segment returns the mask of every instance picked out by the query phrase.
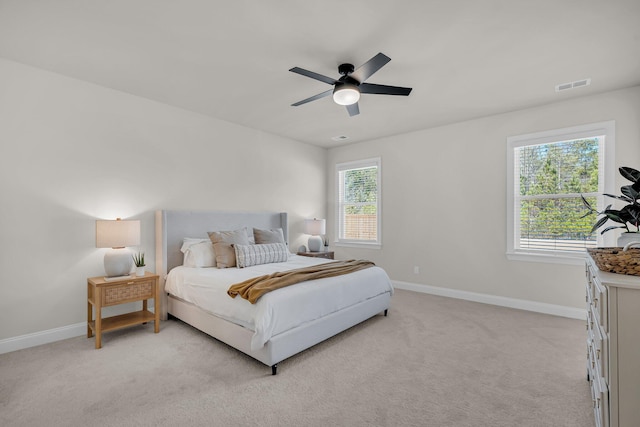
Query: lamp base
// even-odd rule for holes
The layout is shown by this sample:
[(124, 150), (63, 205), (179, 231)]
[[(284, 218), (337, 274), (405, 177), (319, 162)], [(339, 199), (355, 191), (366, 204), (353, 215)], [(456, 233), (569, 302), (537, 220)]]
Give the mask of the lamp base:
[(308, 242), (308, 247), (310, 252), (320, 252), (321, 248), (322, 248), (323, 244), (322, 238), (319, 236), (310, 236)]
[(132, 257), (130, 251), (126, 248), (112, 248), (105, 253), (104, 260), (104, 264), (105, 272), (108, 277), (123, 276), (127, 276), (131, 271), (133, 263)]

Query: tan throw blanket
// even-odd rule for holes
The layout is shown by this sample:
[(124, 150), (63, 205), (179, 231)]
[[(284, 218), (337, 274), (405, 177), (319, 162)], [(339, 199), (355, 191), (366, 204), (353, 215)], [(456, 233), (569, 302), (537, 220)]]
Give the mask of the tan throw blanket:
[(253, 278), (230, 286), (227, 292), (232, 298), (239, 295), (253, 304), (265, 293), (301, 282), (347, 274), (370, 267), (375, 266), (373, 262), (365, 260), (349, 260), (345, 261), (338, 261), (291, 270), (282, 272), (278, 272)]

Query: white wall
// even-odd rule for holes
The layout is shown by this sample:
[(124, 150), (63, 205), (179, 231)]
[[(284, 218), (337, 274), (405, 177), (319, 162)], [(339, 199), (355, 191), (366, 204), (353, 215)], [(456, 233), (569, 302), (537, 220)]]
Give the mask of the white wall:
[[(163, 209), (273, 210), (290, 212), (291, 248), (307, 242), (301, 233), (303, 217), (328, 217), (328, 232), (333, 234), (334, 163), (380, 156), (383, 162), (383, 246), (381, 250), (336, 249), (337, 257), (367, 257), (386, 269), (393, 280), (583, 308), (583, 267), (507, 261), (505, 255), (506, 140), (508, 136), (608, 120), (616, 120), (616, 166), (640, 167), (640, 87), (634, 88), (353, 145), (326, 150), (260, 132), (70, 78), (0, 59), (0, 340), (81, 323), (86, 320), (86, 277), (102, 274), (103, 249), (95, 249), (95, 219), (120, 217), (142, 219), (142, 248), (154, 269), (154, 210)], [(420, 266), (420, 275), (413, 275), (413, 266)]]
[[(577, 308), (584, 308), (584, 266), (508, 261), (506, 257), (506, 138), (510, 136), (610, 120), (616, 121), (616, 167), (625, 166), (640, 168), (640, 86), (629, 89), (575, 99), (537, 108), (513, 112), (368, 142), (330, 149), (327, 162), (329, 214), (328, 232), (334, 236), (335, 163), (380, 156), (382, 160), (382, 250), (368, 250), (336, 247), (336, 256), (346, 258), (368, 258), (385, 268), (393, 280)], [(419, 266), (420, 274), (414, 275), (414, 266)], [(615, 187), (623, 185), (621, 178)]]
[(104, 249), (95, 249), (95, 219), (136, 218), (142, 221), (142, 249), (146, 252), (150, 270), (154, 270), (154, 211), (158, 209), (261, 210), (290, 212), (290, 246), (295, 249), (306, 241), (301, 233), (303, 218), (325, 216), (326, 150), (260, 132), (77, 80), (0, 59), (0, 340), (86, 322), (86, 277), (104, 274), (102, 263)]

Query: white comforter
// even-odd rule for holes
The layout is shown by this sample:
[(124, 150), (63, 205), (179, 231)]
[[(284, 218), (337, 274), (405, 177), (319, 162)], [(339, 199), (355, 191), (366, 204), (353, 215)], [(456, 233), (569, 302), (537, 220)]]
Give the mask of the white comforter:
[(263, 295), (254, 305), (241, 297), (231, 298), (226, 291), (231, 285), (250, 278), (281, 271), (329, 262), (330, 260), (291, 255), (287, 262), (261, 265), (241, 269), (235, 268), (220, 269), (214, 268), (190, 268), (182, 266), (172, 269), (168, 274), (165, 286), (166, 292), (195, 305), (215, 315), (254, 331), (251, 343), (252, 351), (261, 348), (271, 337), (295, 327), (384, 293), (394, 293), (391, 281), (384, 270), (378, 267), (368, 268), (346, 275), (309, 281), (273, 291)]

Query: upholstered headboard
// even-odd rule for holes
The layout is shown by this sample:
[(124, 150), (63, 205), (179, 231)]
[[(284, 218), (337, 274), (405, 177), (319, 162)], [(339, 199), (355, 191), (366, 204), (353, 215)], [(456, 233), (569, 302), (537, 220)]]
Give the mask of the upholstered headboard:
[[(243, 227), (267, 229), (282, 228), (286, 243), (288, 240), (288, 220), (287, 213), (271, 212), (235, 212), (213, 211), (190, 211), (162, 210), (156, 212), (156, 273), (160, 275), (160, 284), (164, 290), (164, 281), (167, 274), (171, 269), (182, 264), (183, 254), (180, 249), (184, 238), (208, 238), (207, 232), (214, 231), (236, 230)], [(162, 301), (162, 317), (166, 319), (166, 301)]]

